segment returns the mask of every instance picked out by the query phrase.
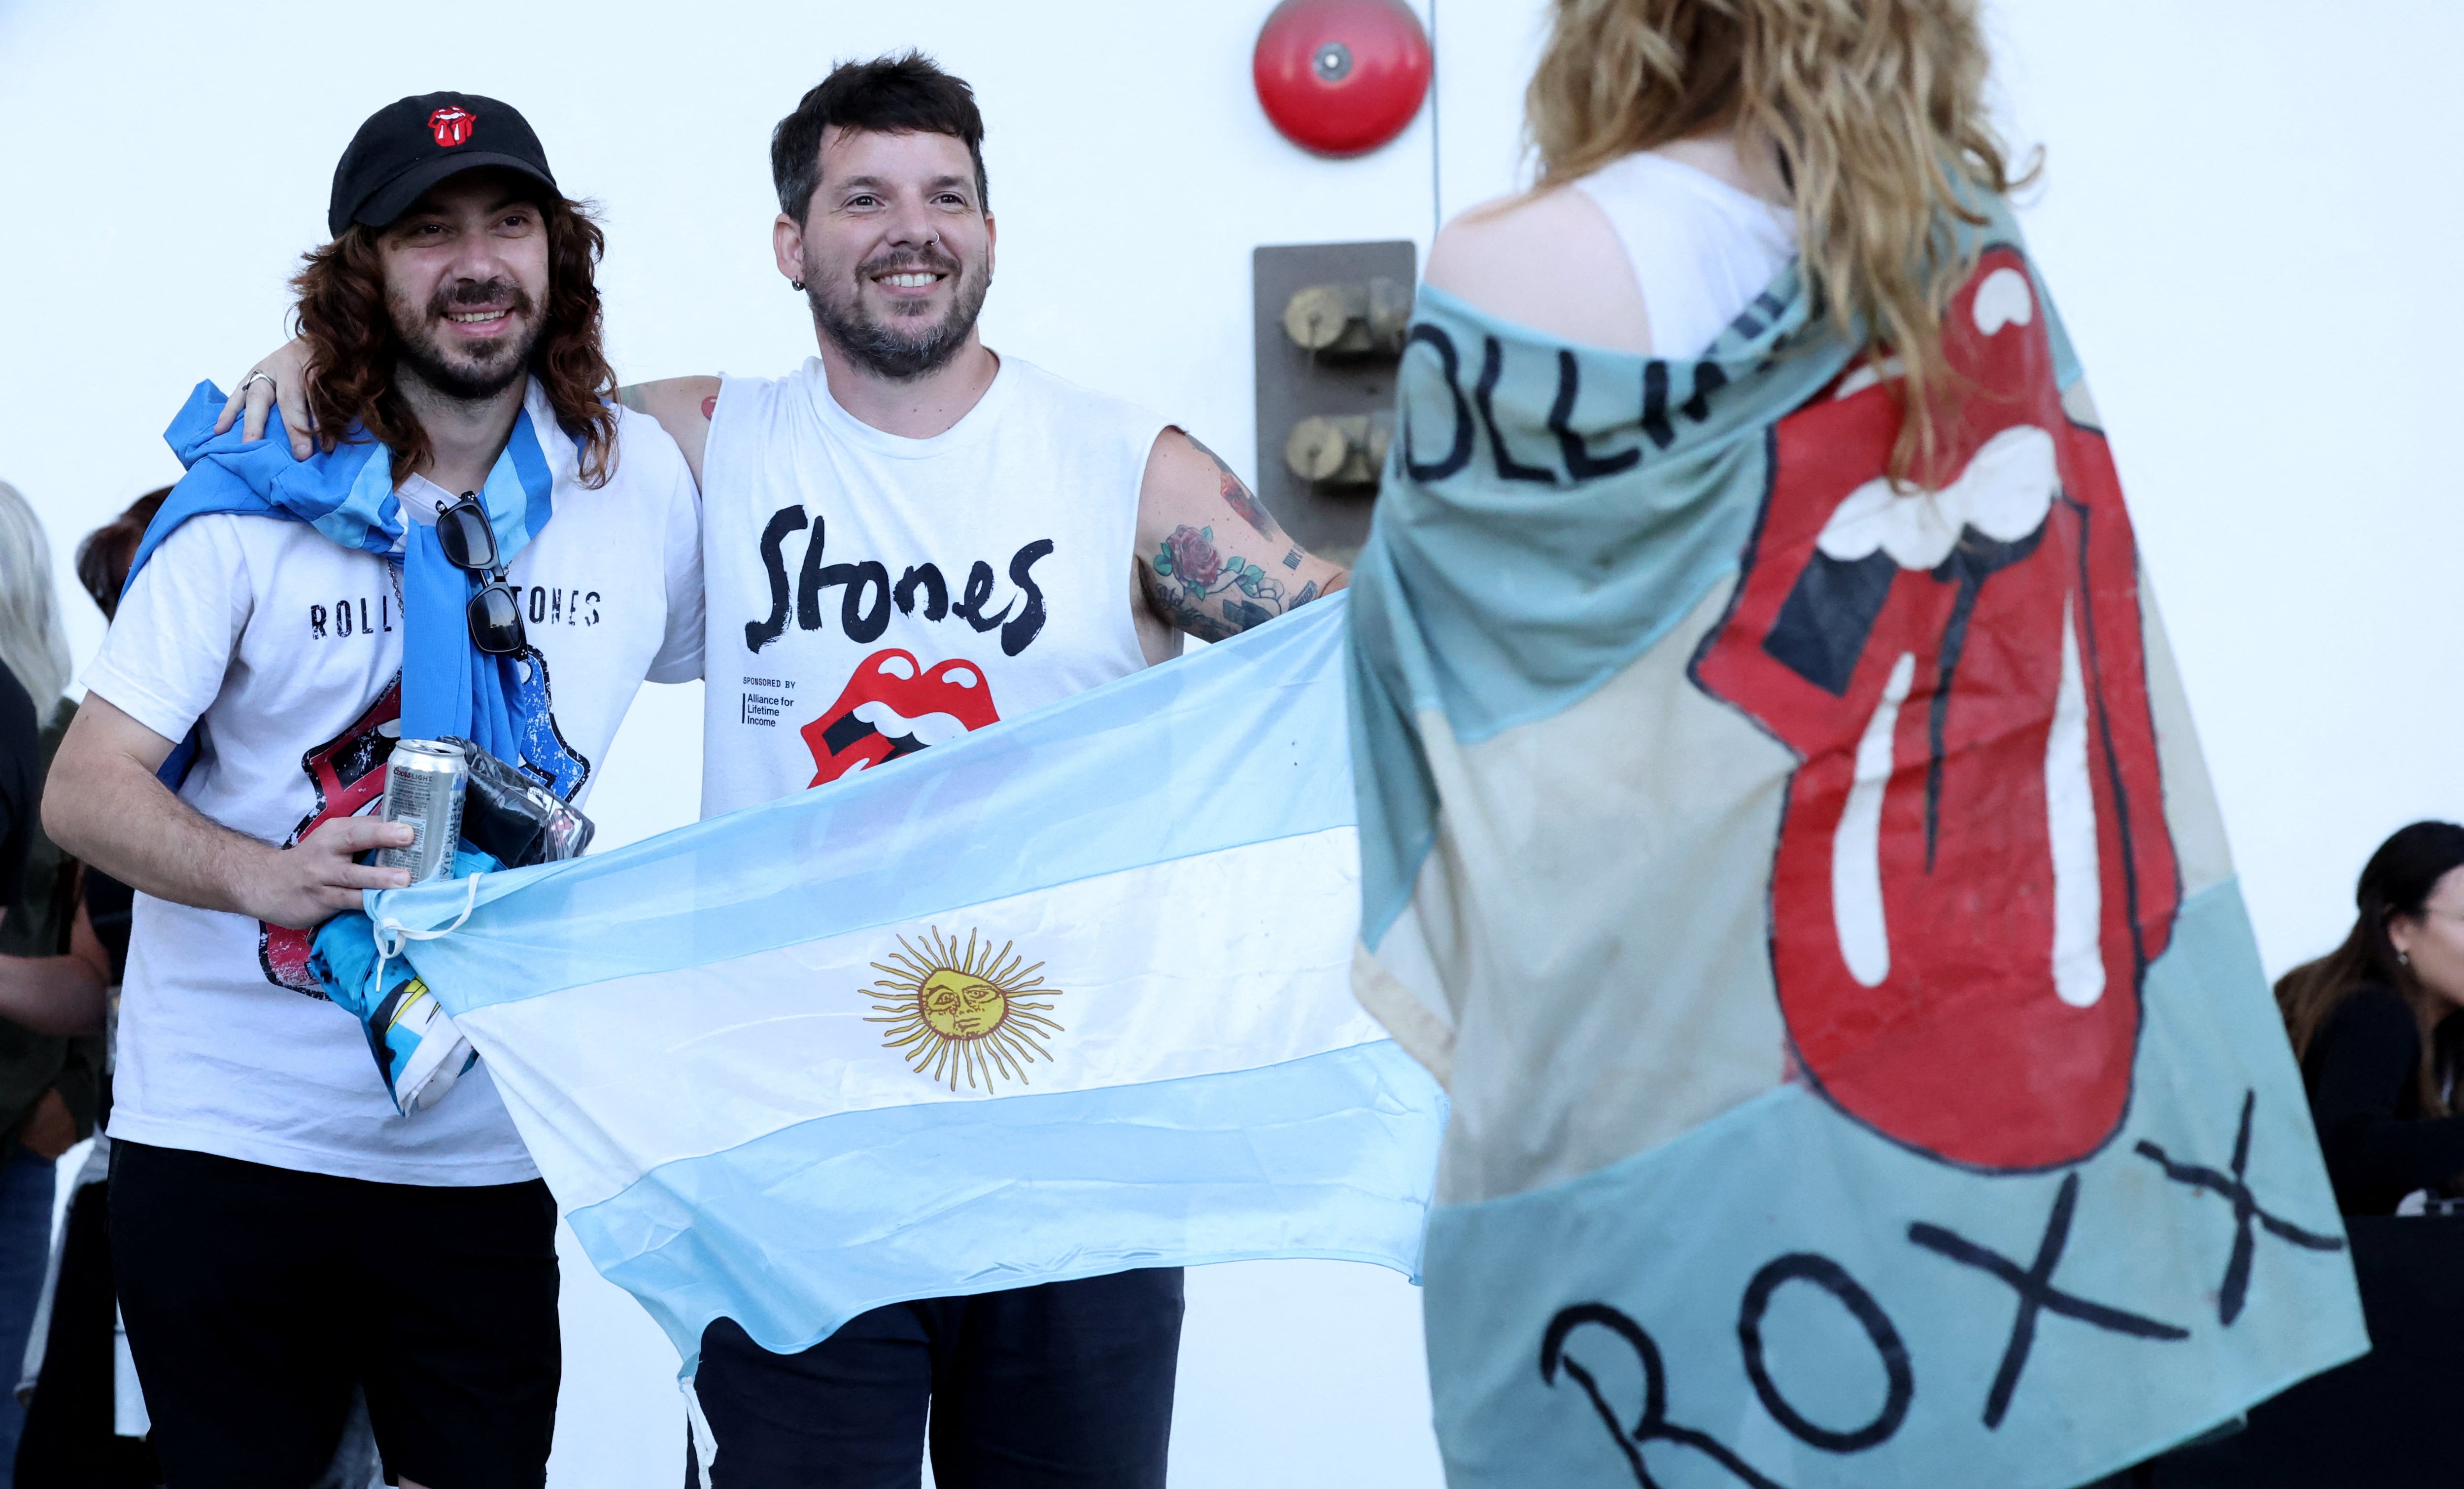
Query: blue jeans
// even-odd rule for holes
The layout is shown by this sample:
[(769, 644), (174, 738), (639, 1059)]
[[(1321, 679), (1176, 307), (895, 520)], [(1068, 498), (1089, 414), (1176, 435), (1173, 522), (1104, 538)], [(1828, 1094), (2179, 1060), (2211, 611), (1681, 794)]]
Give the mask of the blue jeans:
[(14, 1391), (48, 1264), (56, 1182), (55, 1164), (12, 1145), (8, 1156), (0, 1162), (0, 1489), (13, 1489), (16, 1450), (26, 1416)]

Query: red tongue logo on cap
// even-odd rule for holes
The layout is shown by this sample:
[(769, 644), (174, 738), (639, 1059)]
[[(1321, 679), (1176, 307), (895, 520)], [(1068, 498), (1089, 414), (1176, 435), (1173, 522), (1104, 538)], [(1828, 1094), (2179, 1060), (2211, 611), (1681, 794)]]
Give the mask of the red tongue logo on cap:
[(1946, 360), (1971, 390), (1943, 434), (1952, 478), (1937, 493), (1901, 493), (1881, 478), (1901, 420), (1885, 390), (1861, 372), (1777, 426), (1771, 492), (1731, 613), (1696, 660), (1695, 680), (1758, 721), (1799, 755), (1781, 822), (1771, 884), (1771, 964), (1793, 1052), (1807, 1078), (1842, 1108), (1893, 1139), (1948, 1161), (1996, 1169), (2038, 1168), (2081, 1159), (2115, 1131), (2128, 1102), (2143, 969), (2165, 949), (2180, 893), (2146, 687), (2136, 546), (2103, 435), (2068, 418), (2055, 382), (2047, 322), (2017, 253), (1991, 250), (1945, 315)]
[(456, 106), (447, 106), (434, 111), (427, 122), (439, 147), (451, 148), (464, 144), (470, 137), (475, 116)]

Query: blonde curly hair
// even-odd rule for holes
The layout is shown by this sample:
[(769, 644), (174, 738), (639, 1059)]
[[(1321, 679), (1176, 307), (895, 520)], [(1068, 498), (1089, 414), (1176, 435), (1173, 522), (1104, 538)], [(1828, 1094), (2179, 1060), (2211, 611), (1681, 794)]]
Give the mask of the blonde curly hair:
[(2014, 176), (1981, 98), (1990, 64), (1974, 0), (1555, 0), (1550, 39), (1526, 97), (1527, 132), (1542, 169), (1535, 190), (1564, 185), (1627, 154), (1723, 127), (1736, 129), (1741, 153), (1774, 155), (1793, 198), (1803, 269), (1819, 306), (1844, 334), (1862, 326), (1868, 356), (1897, 355), (1906, 379), (1894, 392), (1915, 415), (1904, 419), (1891, 464), (1894, 477), (1932, 475), (1938, 401), (1958, 392), (1941, 359), (1942, 316), (1950, 297), (1973, 270), (1977, 246), (1958, 230), (1983, 224), (1982, 203), (2035, 176), (2035, 160)]

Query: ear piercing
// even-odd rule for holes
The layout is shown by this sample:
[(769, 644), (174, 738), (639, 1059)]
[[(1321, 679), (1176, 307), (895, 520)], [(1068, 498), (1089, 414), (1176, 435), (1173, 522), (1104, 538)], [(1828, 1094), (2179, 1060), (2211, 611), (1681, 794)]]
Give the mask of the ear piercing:
[(805, 282), (798, 278), (790, 280), (791, 289), (798, 292), (803, 292), (805, 288)]

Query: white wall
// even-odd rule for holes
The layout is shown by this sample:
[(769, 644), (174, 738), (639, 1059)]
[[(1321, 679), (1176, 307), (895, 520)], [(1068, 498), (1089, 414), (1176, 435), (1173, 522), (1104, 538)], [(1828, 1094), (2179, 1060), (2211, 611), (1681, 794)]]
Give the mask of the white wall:
[(2179, 657), (2270, 971), (2326, 949), (2351, 924), (2353, 877), (2386, 833), (2421, 815), (2464, 819), (2456, 659), (2464, 625), (2464, 506), (2453, 454), (2464, 389), (2464, 305), (2452, 287), (2464, 214), (2464, 167), (2453, 146), (2464, 116), (2451, 69), (2464, 50), (2464, 11), (2430, 0), (2390, 0), (2347, 11), (2273, 0), (2220, 9), (2107, 0), (2031, 0), (1997, 11), (2003, 72), (2016, 123), (2048, 147), (2048, 174), (2026, 223), (2093, 381)]
[[(29, 493), (52, 528), (79, 661), (101, 633), (66, 570), (68, 545), (139, 492), (177, 474), (158, 433), (196, 378), (229, 381), (280, 336), (286, 273), (319, 239), (331, 164), (364, 113), (398, 95), (450, 86), (507, 98), (529, 114), (567, 186), (606, 209), (611, 350), (627, 380), (714, 369), (774, 373), (811, 352), (809, 326), (769, 266), (766, 129), (836, 59), (917, 43), (979, 86), (1002, 256), (984, 323), (994, 345), (1166, 411), (1243, 466), (1252, 446), (1247, 254), (1258, 243), (1407, 236), (1513, 183), (1520, 94), (1535, 41), (1539, 0), (1438, 0), (1439, 103), (1387, 150), (1351, 164), (1311, 161), (1273, 137), (1248, 94), (1247, 51), (1269, 0), (951, 0), (922, 9), (824, 3), (499, 5), (470, 11), (269, 1), (238, 11), (108, 0), (67, 6), (1, 0), (0, 474)], [(2464, 815), (2455, 769), (2458, 481), (2441, 463), (2460, 394), (2458, 300), (2439, 278), (2459, 236), (2458, 103), (2442, 69), (2464, 51), (2464, 12), (2431, 0), (2381, 0), (2363, 27), (2290, 0), (2245, 0), (2231, 11), (2092, 0), (2025, 0), (1993, 10), (2009, 120), (2050, 157), (2025, 218), (2097, 388), (2197, 713), (2272, 970), (2340, 935), (2358, 862), (2386, 832), (2418, 814)], [(1291, 1262), (1194, 1272), (1175, 1442), (1177, 1484), (1411, 1489), (1437, 1481), (1412, 1290), (1369, 1268)], [(560, 1489), (666, 1489), (678, 1478), (672, 1356), (639, 1310), (568, 1256), (566, 1383), (554, 1480)], [(614, 844), (691, 817), (698, 688), (648, 688), (615, 748), (593, 806)]]

